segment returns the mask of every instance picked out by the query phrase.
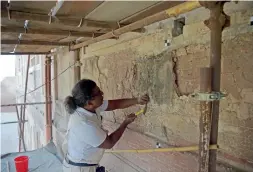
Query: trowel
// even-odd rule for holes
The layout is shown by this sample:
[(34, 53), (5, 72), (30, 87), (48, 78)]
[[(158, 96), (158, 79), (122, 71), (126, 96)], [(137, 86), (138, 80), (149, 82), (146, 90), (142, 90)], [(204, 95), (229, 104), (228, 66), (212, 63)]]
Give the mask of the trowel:
[(139, 111), (134, 114), (137, 116), (141, 114), (144, 114), (144, 116), (147, 110), (147, 104), (145, 104), (145, 107)]

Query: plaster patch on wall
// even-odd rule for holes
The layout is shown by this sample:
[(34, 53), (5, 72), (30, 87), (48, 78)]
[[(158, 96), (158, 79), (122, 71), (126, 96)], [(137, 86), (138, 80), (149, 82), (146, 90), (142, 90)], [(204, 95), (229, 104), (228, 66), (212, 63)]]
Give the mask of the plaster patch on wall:
[(171, 60), (172, 54), (166, 51), (156, 56), (151, 56), (144, 58), (140, 58), (136, 60), (137, 72), (136, 81), (135, 85), (138, 92), (148, 92), (151, 97), (151, 99), (153, 103), (161, 105), (162, 104), (170, 104), (171, 102), (173, 90), (172, 68), (172, 64)]

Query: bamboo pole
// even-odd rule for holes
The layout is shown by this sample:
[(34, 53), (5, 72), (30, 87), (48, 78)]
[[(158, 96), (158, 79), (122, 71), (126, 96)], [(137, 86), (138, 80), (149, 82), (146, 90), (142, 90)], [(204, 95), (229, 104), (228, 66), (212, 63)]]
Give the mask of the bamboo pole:
[[(199, 150), (199, 147), (197, 146), (191, 146), (187, 147), (178, 147), (166, 148), (162, 148), (146, 149), (139, 149), (123, 150), (106, 150), (105, 153), (145, 153), (162, 152), (180, 152), (195, 151)], [(216, 145), (211, 145), (210, 144), (209, 149), (216, 150), (218, 149), (218, 146)]]
[(109, 32), (103, 35), (89, 40), (75, 45), (71, 46), (71, 49), (74, 50), (85, 46), (90, 44), (94, 43), (120, 35), (127, 32), (132, 31), (136, 29), (141, 28), (143, 27), (162, 20), (166, 19), (170, 17), (175, 17), (183, 13), (185, 13), (197, 8), (201, 7), (201, 6), (198, 1), (193, 1), (191, 2), (187, 2), (180, 4), (176, 6), (153, 15), (140, 20), (120, 28), (115, 30), (111, 32)]

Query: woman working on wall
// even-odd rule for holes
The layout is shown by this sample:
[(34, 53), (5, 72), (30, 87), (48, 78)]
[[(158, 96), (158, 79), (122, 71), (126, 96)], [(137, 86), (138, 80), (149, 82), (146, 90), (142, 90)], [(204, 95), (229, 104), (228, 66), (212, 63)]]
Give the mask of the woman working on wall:
[(149, 96), (145, 95), (139, 98), (124, 99), (112, 100), (103, 100), (103, 93), (93, 80), (83, 79), (78, 82), (74, 87), (72, 91), (72, 96), (68, 96), (65, 100), (65, 105), (66, 109), (71, 116), (68, 125), (68, 132), (67, 139), (68, 147), (67, 154), (64, 161), (63, 166), (64, 172), (101, 172), (105, 171), (104, 167), (99, 167), (99, 163), (104, 153), (104, 149), (111, 149), (118, 141), (122, 135), (125, 130), (127, 126), (135, 120), (136, 116), (135, 114), (131, 114), (127, 115), (125, 119), (118, 129), (109, 135), (107, 131), (102, 128), (102, 118), (99, 112), (106, 111), (111, 111), (117, 109), (121, 109), (129, 107), (133, 105), (140, 104), (146, 104), (149, 100)]

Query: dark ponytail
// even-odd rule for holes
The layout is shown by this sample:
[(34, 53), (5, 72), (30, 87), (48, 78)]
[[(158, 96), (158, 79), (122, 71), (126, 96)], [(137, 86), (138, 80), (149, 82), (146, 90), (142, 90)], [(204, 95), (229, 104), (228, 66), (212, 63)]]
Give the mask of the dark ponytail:
[(68, 96), (66, 97), (64, 102), (66, 111), (71, 114), (75, 112), (74, 111), (77, 109), (77, 105), (76, 105), (74, 97), (70, 96)]
[(92, 99), (92, 93), (94, 88), (96, 88), (96, 84), (94, 81), (87, 79), (82, 79), (76, 84), (72, 90), (72, 96), (68, 96), (66, 97), (64, 102), (66, 111), (71, 114), (73, 114), (77, 108), (79, 105), (79, 107), (83, 107), (88, 104), (87, 103), (87, 102)]

